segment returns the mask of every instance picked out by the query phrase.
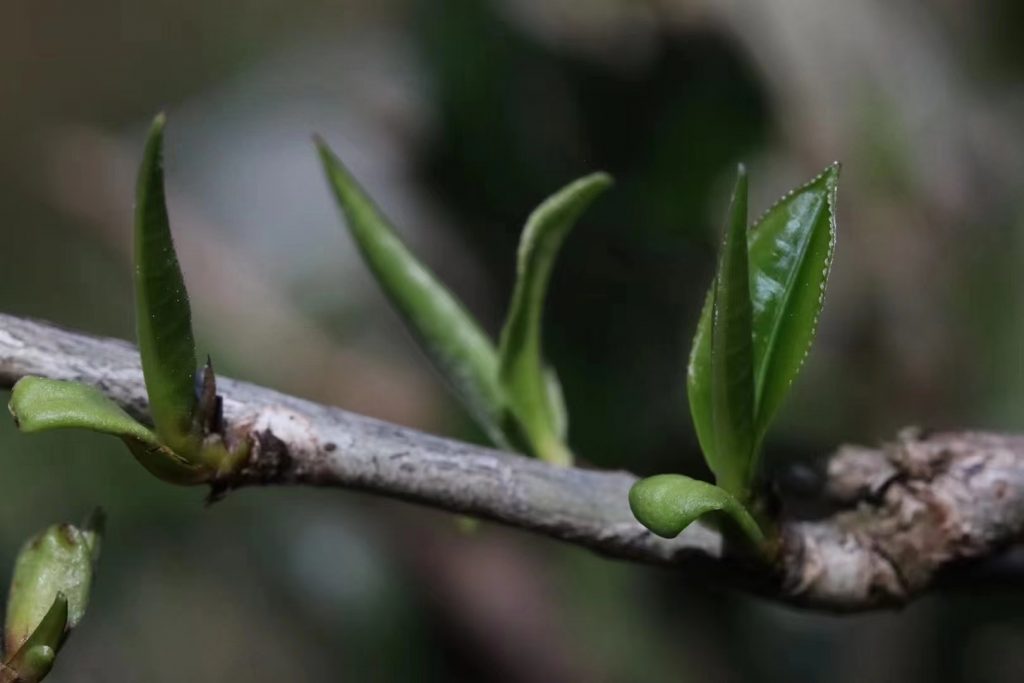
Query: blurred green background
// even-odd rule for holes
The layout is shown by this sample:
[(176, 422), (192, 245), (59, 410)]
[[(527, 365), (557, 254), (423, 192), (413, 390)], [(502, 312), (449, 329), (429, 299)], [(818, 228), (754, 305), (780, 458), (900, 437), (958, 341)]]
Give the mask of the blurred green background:
[[(618, 185), (588, 213), (569, 240), (551, 284), (545, 344), (566, 389), (575, 452), (597, 466), (705, 475), (685, 404), (684, 367), (692, 330), (712, 268), (717, 231), (735, 162), (751, 167), (753, 212), (840, 158), (839, 247), (818, 342), (766, 450), (772, 464), (812, 458), (846, 441), (876, 444), (904, 425), (1024, 429), (1024, 290), (1017, 275), (1024, 260), (1024, 6), (1017, 0), (824, 0), (817, 2), (741, 0), (290, 0), (8, 3), (0, 27), (0, 309), (100, 334), (132, 338), (128, 245), (133, 178), (146, 124), (159, 109), (168, 111), (168, 200), (202, 346), (226, 373), (407, 425), (468, 439), (479, 439), (398, 323), (355, 255), (319, 172), (309, 135), (324, 135), (389, 212), (410, 242), (494, 332), (510, 292), (516, 239), (529, 209), (571, 178), (599, 168), (613, 173)], [(930, 597), (901, 612), (839, 618), (802, 613), (489, 525), (467, 538), (447, 515), (337, 490), (246, 490), (205, 508), (201, 491), (171, 488), (148, 476), (114, 441), (82, 433), (19, 437), (0, 420), (0, 581), (6, 584), (19, 541), (55, 520), (79, 518), (98, 503), (110, 512), (109, 531), (91, 611), (62, 654), (52, 681), (902, 681), (1019, 681), (1024, 670), (1024, 596), (1008, 592)]]

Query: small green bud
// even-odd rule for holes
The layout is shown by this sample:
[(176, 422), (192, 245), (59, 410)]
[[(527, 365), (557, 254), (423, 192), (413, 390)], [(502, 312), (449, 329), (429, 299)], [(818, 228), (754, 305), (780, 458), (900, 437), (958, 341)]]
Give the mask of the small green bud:
[[(69, 524), (54, 525), (31, 539), (23, 547), (16, 561), (8, 602), (4, 636), (5, 651), (9, 659), (28, 654), (19, 652), (30, 638), (36, 641), (35, 635), (45, 636), (41, 642), (29, 643), (33, 647), (46, 646), (56, 652), (69, 631), (79, 623), (86, 609), (95, 563), (98, 556), (103, 523), (102, 513), (97, 512), (82, 528)], [(58, 619), (52, 612), (63, 601), (66, 618)], [(50, 632), (42, 635), (43, 626), (47, 626)], [(60, 622), (55, 629), (53, 621)]]

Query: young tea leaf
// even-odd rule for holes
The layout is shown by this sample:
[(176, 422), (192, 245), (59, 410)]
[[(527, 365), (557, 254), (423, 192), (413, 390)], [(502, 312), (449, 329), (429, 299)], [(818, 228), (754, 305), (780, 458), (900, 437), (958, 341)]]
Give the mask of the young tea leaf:
[[(788, 193), (766, 212), (747, 235), (752, 323), (754, 393), (753, 442), (746, 468), (738, 477), (746, 486), (754, 477), (759, 446), (769, 425), (797, 375), (813, 338), (835, 245), (835, 225), (834, 208), (839, 166), (834, 164), (808, 183)], [(692, 416), (701, 447), (709, 464), (722, 461), (716, 442), (711, 398), (712, 332), (716, 287), (713, 283), (697, 326), (688, 369), (688, 391)]]
[(18, 381), (12, 391), (9, 409), (21, 431), (29, 433), (61, 428), (83, 428), (120, 437), (139, 462), (149, 471), (163, 480), (180, 484), (192, 484), (207, 480), (209, 471), (191, 464), (162, 444), (156, 434), (132, 418), (110, 399), (93, 387), (79, 383), (27, 376)]
[(754, 439), (753, 424), (754, 398), (751, 305), (748, 272), (746, 226), (747, 204), (747, 183), (745, 170), (740, 166), (726, 222), (724, 241), (711, 297), (699, 324), (688, 376), (688, 388), (692, 413), (707, 462), (721, 487), (744, 500), (747, 496), (749, 461), (753, 458)]
[(151, 412), (157, 433), (167, 446), (178, 452), (190, 452), (197, 447), (199, 437), (193, 423), (196, 400), (194, 384), (196, 361), (189, 300), (172, 241), (164, 195), (162, 161), (162, 137), (165, 119), (161, 114), (153, 122), (146, 145), (137, 183), (134, 244), (136, 319), (138, 341)]
[(512, 411), (536, 455), (550, 461), (566, 465), (571, 464), (571, 457), (559, 433), (564, 410), (552, 389), (553, 385), (542, 358), (541, 323), (547, 286), (557, 254), (568, 233), (587, 206), (611, 184), (611, 178), (601, 172), (577, 180), (543, 202), (529, 217), (520, 242), (517, 269), (517, 282), (499, 346), (499, 375)]
[(459, 302), (404, 245), (387, 219), (326, 144), (318, 139), (317, 144), (327, 177), (353, 237), (376, 279), (413, 334), (474, 418), (492, 441), (500, 447), (510, 448), (511, 444), (502, 428), (505, 412), (503, 394), (498, 383), (496, 351), (493, 344)]
[(759, 442), (788, 392), (811, 345), (822, 306), (836, 238), (835, 200), (839, 170), (838, 164), (834, 164), (810, 182), (786, 195), (764, 214), (751, 231), (749, 241), (755, 371), (756, 409), (756, 436)]
[(81, 428), (131, 439), (152, 446), (160, 446), (156, 435), (129, 415), (110, 399), (95, 388), (81, 383), (26, 376), (17, 382), (12, 390), (9, 409), (21, 431), (28, 433), (60, 428)]
[(738, 500), (722, 488), (678, 474), (663, 474), (640, 480), (630, 490), (629, 501), (632, 512), (638, 521), (656, 535), (668, 538), (675, 537), (698, 518), (710, 512), (721, 511), (729, 515), (748, 538), (756, 545), (763, 543), (764, 537), (760, 527)]

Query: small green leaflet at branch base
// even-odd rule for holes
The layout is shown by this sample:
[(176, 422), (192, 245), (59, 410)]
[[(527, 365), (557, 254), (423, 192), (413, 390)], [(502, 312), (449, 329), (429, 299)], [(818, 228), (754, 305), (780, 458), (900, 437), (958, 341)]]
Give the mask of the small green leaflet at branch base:
[(399, 238), (391, 224), (336, 156), (323, 141), (317, 139), (317, 145), (328, 180), (345, 217), (350, 232), (365, 260), (384, 292), (433, 362), (480, 426), (495, 445), (508, 449), (513, 445), (503, 432), (504, 400), (498, 383), (496, 350), (493, 344), (462, 305), (408, 249)]
[(191, 464), (162, 444), (154, 433), (127, 414), (120, 407), (94, 387), (76, 382), (28, 376), (18, 381), (13, 388), (8, 408), (21, 432), (30, 433), (63, 428), (80, 428), (120, 437), (139, 462), (149, 471), (163, 480), (179, 484), (199, 483), (208, 477), (208, 472)]
[(59, 428), (82, 428), (130, 439), (153, 446), (160, 446), (156, 435), (129, 415), (109, 398), (94, 387), (80, 383), (28, 376), (18, 381), (13, 388), (8, 407), (20, 431), (30, 433)]
[(188, 295), (173, 244), (165, 200), (162, 164), (162, 142), (165, 117), (159, 114), (152, 124), (139, 173), (136, 195), (134, 247), (134, 267), (137, 336), (151, 412), (156, 431), (163, 443), (174, 451), (184, 454), (197, 450), (200, 437), (194, 422), (196, 403), (194, 380), (196, 360)]
[(720, 511), (729, 515), (748, 539), (758, 548), (765, 540), (760, 527), (738, 500), (728, 492), (712, 484), (677, 474), (662, 474), (643, 479), (634, 484), (629, 493), (630, 507), (636, 519), (653, 533), (664, 538), (673, 538), (700, 517), (710, 512)]
[(725, 457), (716, 442), (715, 418), (711, 394), (715, 348), (713, 329), (715, 319), (714, 300), (720, 275), (716, 277), (699, 319), (688, 366), (688, 391), (691, 413), (702, 451), (722, 485), (744, 499), (756, 474), (759, 448), (770, 423), (788, 392), (813, 339), (834, 251), (836, 228), (834, 212), (839, 166), (835, 163), (813, 180), (785, 195), (761, 217), (747, 235), (749, 281), (752, 315), (750, 336), (753, 348), (753, 421), (750, 454), (738, 472), (729, 462), (725, 480), (720, 472)]
[(511, 408), (531, 445), (540, 457), (556, 464), (570, 465), (573, 457), (563, 445), (564, 409), (555, 374), (546, 368), (543, 360), (541, 332), (544, 302), (551, 272), (560, 247), (579, 217), (592, 201), (611, 185), (611, 178), (604, 173), (596, 173), (573, 182), (543, 202), (529, 217), (520, 242), (517, 267), (517, 280), (499, 347), (499, 376)]

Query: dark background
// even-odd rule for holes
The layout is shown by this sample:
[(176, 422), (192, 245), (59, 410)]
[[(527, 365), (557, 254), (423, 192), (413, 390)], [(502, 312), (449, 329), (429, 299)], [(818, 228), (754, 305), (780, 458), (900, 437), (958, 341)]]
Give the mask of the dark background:
[[(133, 178), (148, 120), (166, 110), (169, 204), (202, 348), (229, 374), (417, 428), (468, 439), (479, 438), (402, 329), (357, 258), (321, 178), (310, 135), (324, 134), (394, 219), (408, 240), (495, 333), (510, 293), (516, 239), (526, 215), (543, 198), (574, 177), (602, 168), (618, 180), (571, 235), (552, 280), (545, 346), (566, 387), (573, 449), (589, 463), (647, 474), (676, 470), (706, 477), (687, 412), (684, 370), (690, 337), (713, 266), (716, 236), (735, 162), (750, 166), (754, 213), (837, 158), (842, 160), (837, 257), (817, 344), (765, 448), (769, 464), (809, 459), (847, 441), (876, 444), (905, 427), (1024, 429), (1023, 288), (1024, 13), (1018, 0), (978, 3), (953, 0), (634, 0), (364, 0), (6, 2), (0, 33), (0, 309), (100, 334), (132, 338), (129, 241)], [(450, 516), (358, 494), (309, 490), (246, 490), (205, 508), (201, 490), (171, 488), (151, 478), (111, 439), (76, 433), (22, 437), (0, 420), (0, 580), (5, 584), (19, 542), (50, 522), (81, 517), (96, 503), (109, 510), (109, 531), (90, 613), (60, 656), (52, 681), (691, 681), (1019, 681), (1024, 670), (1024, 598), (1010, 591), (930, 597), (901, 612), (837, 618), (799, 612), (489, 525), (466, 537)]]

